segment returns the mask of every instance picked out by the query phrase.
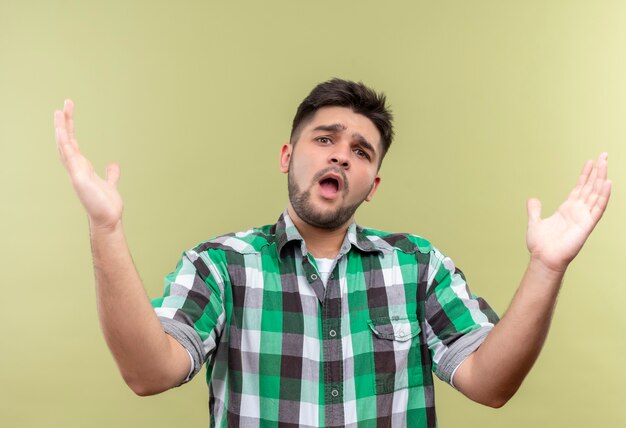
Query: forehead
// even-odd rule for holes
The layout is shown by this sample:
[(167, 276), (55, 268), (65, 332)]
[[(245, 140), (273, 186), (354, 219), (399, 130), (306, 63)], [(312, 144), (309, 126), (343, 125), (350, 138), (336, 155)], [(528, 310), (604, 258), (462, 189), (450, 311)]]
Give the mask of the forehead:
[(381, 135), (374, 123), (364, 115), (357, 113), (346, 107), (330, 106), (328, 107), (323, 107), (317, 110), (314, 115), (304, 128), (303, 132), (311, 132), (316, 128), (322, 125), (330, 125), (339, 124), (343, 126), (346, 133), (359, 133), (371, 143), (377, 145), (380, 149), (381, 139)]

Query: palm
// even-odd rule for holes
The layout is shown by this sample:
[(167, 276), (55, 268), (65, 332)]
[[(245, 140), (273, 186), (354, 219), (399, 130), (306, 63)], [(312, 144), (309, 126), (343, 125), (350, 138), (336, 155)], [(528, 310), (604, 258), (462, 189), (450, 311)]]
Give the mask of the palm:
[(607, 155), (603, 152), (594, 167), (591, 161), (587, 162), (580, 176), (576, 186), (572, 191), (567, 199), (552, 216), (542, 219), (540, 217), (541, 206), (538, 200), (532, 198), (528, 203), (529, 221), (527, 233), (527, 246), (532, 256), (539, 259), (549, 268), (563, 272), (567, 266), (576, 256), (584, 244), (589, 235), (601, 217), (607, 205), (611, 188), (611, 182), (607, 178)]
[(73, 103), (69, 100), (65, 103), (63, 111), (55, 111), (55, 124), (57, 145), (64, 165), (70, 177), (73, 187), (86, 210), (92, 225), (99, 227), (106, 227), (113, 226), (121, 219), (123, 207), (122, 199), (117, 189), (117, 182), (119, 178), (119, 167), (113, 163), (107, 167), (107, 174), (105, 179), (98, 176), (89, 160), (81, 154), (74, 134), (73, 113)]

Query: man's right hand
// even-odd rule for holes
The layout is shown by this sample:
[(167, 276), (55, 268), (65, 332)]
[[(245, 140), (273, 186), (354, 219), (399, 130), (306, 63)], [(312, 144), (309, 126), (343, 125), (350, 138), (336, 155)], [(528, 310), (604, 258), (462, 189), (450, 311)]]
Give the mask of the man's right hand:
[(69, 99), (64, 102), (63, 110), (55, 111), (54, 118), (57, 146), (63, 163), (70, 177), (73, 186), (88, 215), (91, 227), (99, 229), (114, 229), (121, 221), (123, 206), (122, 198), (117, 189), (117, 183), (119, 179), (120, 171), (118, 164), (109, 164), (106, 169), (106, 178), (102, 179), (95, 171), (90, 161), (81, 154), (74, 134), (74, 103)]
[(93, 253), (98, 313), (105, 339), (127, 384), (137, 395), (149, 395), (158, 393), (180, 384), (190, 371), (189, 356), (181, 344), (165, 333), (151, 305), (132, 260), (121, 222), (123, 207), (122, 199), (117, 189), (120, 168), (115, 164), (107, 165), (105, 180), (98, 176), (89, 160), (81, 154), (74, 134), (73, 101), (66, 100), (62, 111), (55, 111), (56, 140), (61, 157), (76, 192), (88, 215), (91, 229), (91, 248)]

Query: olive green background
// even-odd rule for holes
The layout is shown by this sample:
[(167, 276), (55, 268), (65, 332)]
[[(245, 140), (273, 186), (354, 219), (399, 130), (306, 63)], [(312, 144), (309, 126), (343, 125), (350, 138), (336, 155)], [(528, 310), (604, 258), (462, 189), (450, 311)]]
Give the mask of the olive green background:
[(437, 385), (438, 414), (441, 427), (626, 427), (626, 328), (624, 268), (626, 149), (626, 3), (619, 1), (267, 1), (107, 1), (0, 1), (0, 161), (2, 295), (0, 313), (0, 425), (7, 427), (130, 427), (207, 426), (207, 405), (204, 371), (190, 384), (155, 397), (137, 398), (124, 384), (100, 334), (96, 313), (86, 218), (58, 159), (51, 117), (67, 96), (75, 99), (77, 133), (82, 149), (100, 172), (110, 160), (121, 163), (126, 230), (134, 258), (150, 296), (159, 296), (164, 275), (174, 268), (180, 252), (213, 235), (273, 222), (286, 205), (286, 179), (277, 166), (280, 145), (287, 140), (295, 107), (315, 84), (334, 76), (359, 80), (386, 92), (395, 113), (397, 137), (381, 170), (382, 182), (375, 199), (357, 213), (361, 224), (388, 230), (413, 232), (429, 238), (465, 271), (473, 291), (485, 297), (502, 315), (528, 262), (525, 244), (526, 198), (540, 197), (548, 214), (567, 196), (585, 159), (607, 149), (615, 188), (607, 213), (567, 275), (549, 338), (540, 359), (516, 396), (500, 411), (474, 404), (440, 381)]

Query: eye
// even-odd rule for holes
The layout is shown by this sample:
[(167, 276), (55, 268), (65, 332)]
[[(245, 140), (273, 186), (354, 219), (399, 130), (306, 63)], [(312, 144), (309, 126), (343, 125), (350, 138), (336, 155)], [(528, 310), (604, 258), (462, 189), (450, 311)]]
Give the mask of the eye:
[(354, 148), (354, 153), (359, 157), (361, 158), (368, 159), (370, 158), (368, 154), (368, 153), (361, 149), (357, 148), (355, 150)]
[(317, 137), (316, 140), (321, 143), (324, 144), (329, 144), (333, 141), (328, 137)]

